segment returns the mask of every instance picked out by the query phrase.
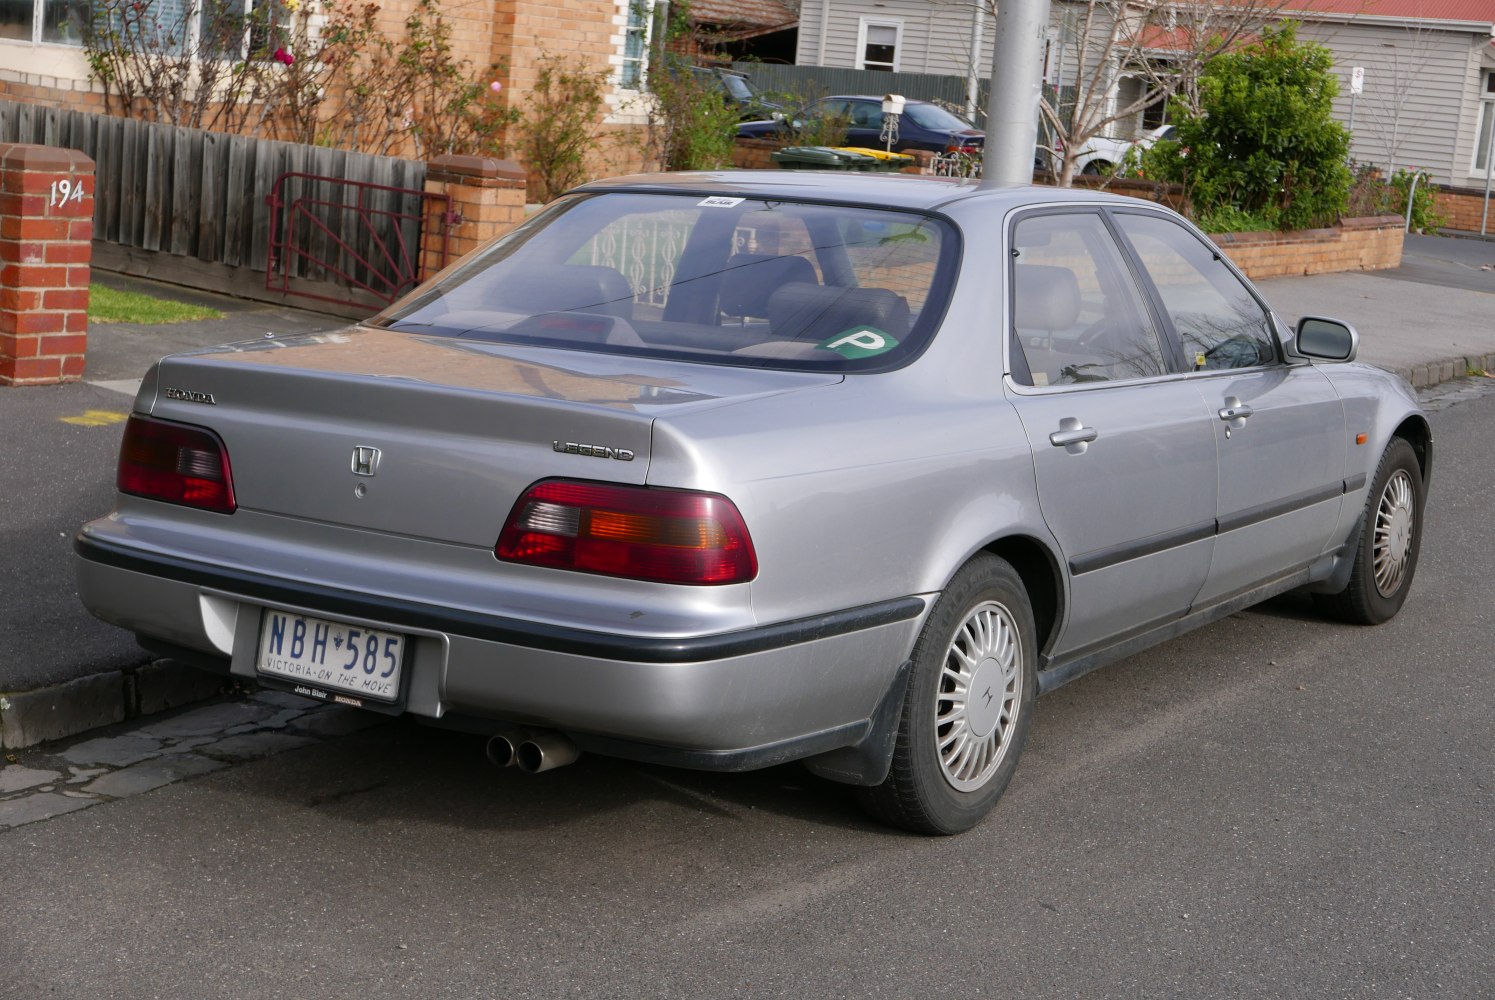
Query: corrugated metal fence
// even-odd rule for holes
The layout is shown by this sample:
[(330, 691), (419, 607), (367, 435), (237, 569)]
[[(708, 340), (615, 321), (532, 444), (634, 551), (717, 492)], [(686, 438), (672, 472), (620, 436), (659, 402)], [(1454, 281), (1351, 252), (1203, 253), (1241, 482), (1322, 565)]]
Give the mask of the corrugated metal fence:
[[(967, 80), (963, 77), (928, 74), (811, 66), (793, 66), (762, 63), (742, 62), (733, 64), (733, 69), (747, 74), (756, 88), (769, 93), (793, 95), (807, 99), (839, 94), (872, 94), (897, 93), (911, 99), (939, 101), (958, 109), (965, 108)], [(988, 80), (979, 79), (978, 108), (986, 108)]]

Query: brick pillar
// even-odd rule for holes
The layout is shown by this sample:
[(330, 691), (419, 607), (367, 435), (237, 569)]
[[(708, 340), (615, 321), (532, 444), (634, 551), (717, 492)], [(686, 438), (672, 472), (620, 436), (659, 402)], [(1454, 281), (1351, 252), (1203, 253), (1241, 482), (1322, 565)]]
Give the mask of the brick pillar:
[(94, 161), (77, 151), (36, 145), (0, 143), (0, 386), (46, 384), (79, 380), (83, 375), (86, 350), (94, 192)]
[[(526, 172), (514, 162), (487, 157), (447, 154), (429, 160), (425, 188), (428, 194), (445, 194), (451, 197), (450, 213), (461, 220), (446, 228), (446, 263), (450, 264), (481, 244), (516, 227), (524, 218)], [(423, 276), (433, 275), (441, 266), (441, 206), (439, 202), (428, 201), (427, 237), (423, 241)]]

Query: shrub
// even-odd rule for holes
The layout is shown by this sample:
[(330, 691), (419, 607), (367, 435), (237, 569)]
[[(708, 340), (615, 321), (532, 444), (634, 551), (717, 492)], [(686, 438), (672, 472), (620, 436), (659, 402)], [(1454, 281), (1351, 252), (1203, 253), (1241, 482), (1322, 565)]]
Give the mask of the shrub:
[(568, 64), (547, 53), (539, 59), (536, 83), (528, 96), (518, 129), (517, 150), (534, 183), (536, 197), (543, 202), (548, 202), (587, 178), (585, 159), (597, 140), (597, 127), (605, 101), (606, 72), (588, 70), (583, 63)]
[[(1392, 214), (1403, 217), (1407, 214), (1409, 191), (1412, 197), (1410, 228), (1418, 233), (1441, 228), (1448, 220), (1436, 210), (1436, 196), (1425, 172), (1400, 168), (1389, 182), (1385, 181), (1376, 167), (1363, 164), (1356, 169), (1348, 200), (1346, 214), (1353, 217)], [(1420, 172), (1422, 176), (1413, 193), (1412, 181)]]
[(1158, 143), (1143, 156), (1146, 175), (1182, 183), (1201, 219), (1231, 208), (1265, 220), (1275, 229), (1299, 229), (1332, 224), (1346, 208), (1350, 185), (1347, 130), (1332, 117), (1332, 100), (1337, 91), (1330, 52), (1322, 46), (1297, 40), (1293, 23), (1264, 28), (1259, 41), (1241, 50), (1217, 56), (1207, 66), (1200, 80), (1201, 114), (1193, 115), (1176, 99), (1170, 112), (1176, 128), (1176, 141)]
[(739, 118), (739, 108), (727, 101), (713, 81), (693, 71), (691, 61), (677, 51), (682, 42), (688, 41), (692, 31), (689, 0), (677, 0), (665, 7), (664, 23), (660, 27), (648, 80), (650, 94), (649, 117), (645, 152), (665, 170), (712, 169), (730, 165), (733, 140)]
[(662, 72), (658, 67), (650, 76), (649, 86), (653, 99), (650, 124), (650, 145), (654, 157), (665, 170), (713, 169), (730, 165), (733, 140), (739, 117), (738, 109), (724, 100), (720, 91), (708, 81), (691, 72), (689, 66), (677, 65), (672, 54)]
[[(93, 77), (103, 86), (109, 110), (192, 127), (253, 134), (375, 153), (399, 153), (412, 144), (417, 155), (488, 152), (498, 147), (515, 116), (476, 77), (471, 63), (455, 57), (440, 0), (416, 0), (399, 39), (380, 30), (381, 7), (371, 0), (289, 0), (255, 5), (246, 16), (243, 3), (209, 0), (185, 8), (176, 0), (98, 0), (84, 44)], [(198, 31), (187, 31), (186, 16), (197, 17)]]

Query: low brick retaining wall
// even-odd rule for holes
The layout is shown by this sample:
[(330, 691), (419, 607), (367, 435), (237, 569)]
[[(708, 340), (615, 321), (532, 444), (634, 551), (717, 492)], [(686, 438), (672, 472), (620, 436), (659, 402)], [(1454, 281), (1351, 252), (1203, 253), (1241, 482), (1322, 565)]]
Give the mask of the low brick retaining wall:
[(1492, 203), (1488, 219), (1484, 218), (1485, 202), (1483, 189), (1440, 186), (1435, 189), (1435, 210), (1445, 218), (1444, 227), (1451, 230), (1480, 233), (1482, 219), (1486, 222), (1487, 230), (1495, 234), (1495, 195), (1492, 195)]
[(1404, 220), (1396, 215), (1345, 219), (1332, 228), (1288, 232), (1256, 232), (1213, 234), (1211, 238), (1250, 278), (1257, 279), (1336, 272), (1393, 268), (1400, 266), (1404, 239)]

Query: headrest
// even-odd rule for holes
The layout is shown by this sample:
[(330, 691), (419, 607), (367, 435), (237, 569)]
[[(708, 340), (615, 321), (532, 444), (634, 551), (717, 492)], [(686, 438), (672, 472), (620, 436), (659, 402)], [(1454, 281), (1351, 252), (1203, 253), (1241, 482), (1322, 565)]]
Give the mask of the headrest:
[(885, 288), (850, 288), (814, 285), (796, 282), (782, 286), (768, 299), (767, 312), (774, 338), (819, 342), (858, 326), (868, 326), (901, 339), (908, 334), (911, 324), (911, 313), (906, 299)]
[(517, 268), (505, 275), (498, 285), (496, 306), (532, 313), (576, 311), (599, 313), (632, 319), (633, 293), (630, 285), (621, 273), (609, 267), (588, 265), (530, 265)]
[(813, 265), (803, 257), (760, 254), (737, 254), (729, 258), (722, 273), (719, 297), (721, 311), (730, 316), (763, 318), (768, 316), (767, 305), (769, 298), (779, 287), (794, 282), (817, 284), (817, 278)]
[(1016, 264), (1015, 269), (1014, 300), (1014, 321), (1017, 328), (1050, 331), (1062, 330), (1073, 326), (1078, 318), (1081, 304), (1078, 281), (1074, 273), (1066, 268), (1050, 266)]

